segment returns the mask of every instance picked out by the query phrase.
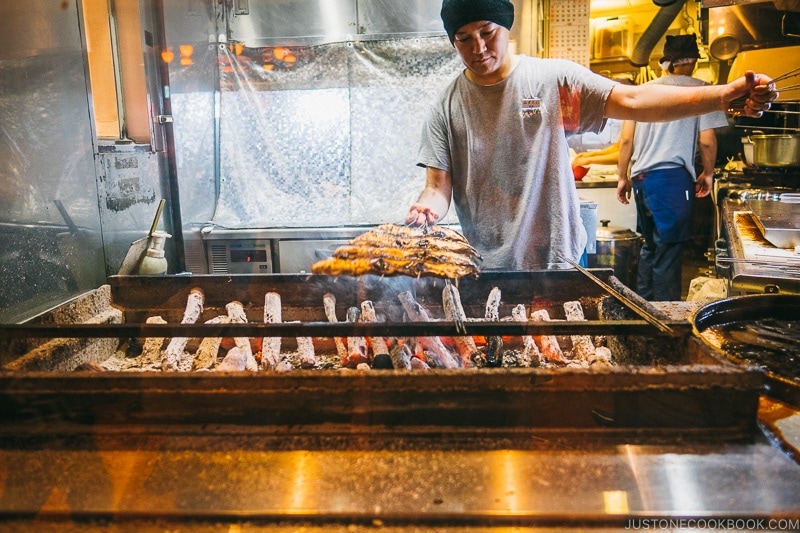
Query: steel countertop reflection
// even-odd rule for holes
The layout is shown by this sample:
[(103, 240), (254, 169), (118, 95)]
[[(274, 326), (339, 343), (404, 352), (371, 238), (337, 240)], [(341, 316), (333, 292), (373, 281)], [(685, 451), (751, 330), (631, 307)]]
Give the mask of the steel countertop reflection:
[(277, 451), (263, 448), (256, 437), (132, 434), (122, 435), (93, 435), (60, 439), (42, 438), (35, 446), (15, 444), (14, 439), (4, 439), (0, 457), (3, 472), (0, 502), (0, 519), (69, 518), (83, 522), (114, 516), (115, 520), (148, 519), (174, 523), (194, 519), (311, 523), (316, 524), (377, 522), (397, 526), (584, 525), (588, 527), (624, 527), (629, 519), (651, 517), (669, 518), (800, 517), (800, 465), (764, 439), (743, 444), (636, 444), (557, 446), (548, 449), (483, 451), (406, 449), (333, 449)]

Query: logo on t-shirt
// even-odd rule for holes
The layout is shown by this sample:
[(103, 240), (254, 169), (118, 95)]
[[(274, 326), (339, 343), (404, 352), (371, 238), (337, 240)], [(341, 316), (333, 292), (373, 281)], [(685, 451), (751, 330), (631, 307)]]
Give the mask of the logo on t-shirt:
[(540, 115), (541, 109), (541, 102), (540, 98), (536, 97), (532, 97), (528, 98), (522, 98), (521, 115), (524, 118), (528, 118)]

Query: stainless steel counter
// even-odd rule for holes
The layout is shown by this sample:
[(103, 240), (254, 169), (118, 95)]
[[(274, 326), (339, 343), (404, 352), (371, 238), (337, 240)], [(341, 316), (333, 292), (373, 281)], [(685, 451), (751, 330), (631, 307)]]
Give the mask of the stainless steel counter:
[(257, 437), (229, 436), (212, 438), (151, 433), (142, 435), (89, 435), (79, 438), (17, 442), (5, 438), (0, 455), (4, 480), (0, 514), (8, 527), (52, 522), (108, 531), (105, 519), (140, 530), (144, 524), (185, 531), (229, 530), (246, 532), (259, 526), (279, 524), (295, 532), (301, 524), (332, 528), (379, 526), (409, 531), (467, 528), (555, 526), (575, 529), (612, 531), (642, 528), (643, 521), (666, 520), (747, 521), (787, 519), (797, 526), (800, 515), (800, 467), (787, 456), (764, 440), (749, 444), (703, 445), (690, 444), (559, 447), (537, 451), (478, 451), (406, 449), (380, 450), (313, 450), (275, 451), (262, 447)]
[[(164, 425), (84, 425), (84, 429), (56, 432), (46, 423), (0, 430), (0, 531), (107, 531), (111, 530), (252, 531), (268, 529), (272, 531), (461, 531), (475, 528), (484, 531), (625, 531), (633, 529), (797, 529), (800, 525), (800, 411), (763, 398), (759, 410), (760, 431), (737, 440), (696, 437), (684, 431), (674, 441), (626, 432), (621, 437), (588, 429), (561, 434), (531, 426), (520, 440), (505, 440), (490, 429), (477, 428), (456, 440), (444, 433), (439, 444), (431, 427), (423, 439), (408, 434), (388, 439), (384, 427), (375, 427), (375, 437), (364, 433), (342, 434), (326, 440), (299, 439), (291, 427), (283, 434), (253, 426), (208, 424), (204, 427)], [(690, 302), (653, 303), (673, 321), (690, 316), (699, 304)]]

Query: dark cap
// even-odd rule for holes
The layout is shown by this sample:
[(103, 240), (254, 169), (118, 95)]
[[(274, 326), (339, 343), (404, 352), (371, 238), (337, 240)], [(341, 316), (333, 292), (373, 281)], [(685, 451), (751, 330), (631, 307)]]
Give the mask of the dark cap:
[(462, 26), (477, 21), (490, 21), (510, 30), (514, 20), (514, 8), (510, 0), (444, 0), (441, 9), (441, 18), (451, 43), (453, 43), (455, 34)]
[(672, 64), (679, 60), (696, 59), (700, 58), (699, 50), (697, 44), (696, 36), (692, 34), (685, 35), (667, 35), (662, 57), (658, 63), (668, 62)]

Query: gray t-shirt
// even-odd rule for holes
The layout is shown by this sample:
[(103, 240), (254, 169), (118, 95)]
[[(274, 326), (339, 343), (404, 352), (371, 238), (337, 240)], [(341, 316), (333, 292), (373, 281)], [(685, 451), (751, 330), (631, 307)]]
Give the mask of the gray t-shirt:
[(565, 258), (577, 261), (583, 252), (587, 238), (580, 218), (580, 203), (571, 169), (567, 135), (602, 130), (605, 101), (616, 83), (570, 61), (521, 56), (521, 60), (508, 78), (494, 85), (482, 86), (471, 82), (463, 73), (450, 83), (431, 108), (423, 128), (419, 165), (448, 171), (452, 175), (454, 205), (465, 236), (483, 255), (482, 269), (523, 269), (568, 268)]
[[(631, 177), (650, 171), (669, 168), (684, 167), (696, 181), (695, 162), (698, 135), (700, 131), (728, 126), (726, 115), (721, 111), (716, 111), (707, 114), (659, 123), (637, 122), (634, 137), (631, 161)], [(703, 81), (686, 75), (666, 75), (647, 83), (683, 86), (692, 86), (709, 85)]]

